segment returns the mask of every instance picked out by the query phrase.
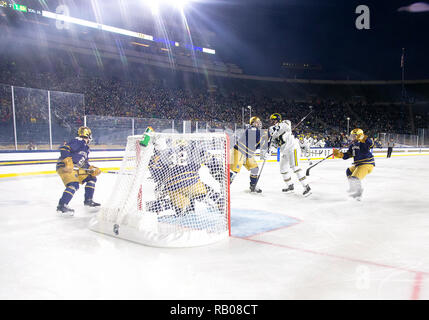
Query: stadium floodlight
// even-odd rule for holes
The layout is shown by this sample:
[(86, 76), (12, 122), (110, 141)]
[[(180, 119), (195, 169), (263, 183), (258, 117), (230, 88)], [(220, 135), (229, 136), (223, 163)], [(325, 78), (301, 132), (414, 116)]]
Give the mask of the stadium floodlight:
[(181, 11), (183, 10), (190, 1), (191, 0), (143, 0), (144, 3), (150, 8), (153, 15), (158, 15), (160, 10), (160, 6), (162, 5), (174, 7)]
[(154, 16), (157, 16), (159, 13), (159, 8), (160, 0), (143, 0), (143, 3), (150, 8), (151, 11)]
[(173, 4), (177, 9), (182, 10), (183, 10), (190, 1), (188, 0), (166, 0), (169, 2)]

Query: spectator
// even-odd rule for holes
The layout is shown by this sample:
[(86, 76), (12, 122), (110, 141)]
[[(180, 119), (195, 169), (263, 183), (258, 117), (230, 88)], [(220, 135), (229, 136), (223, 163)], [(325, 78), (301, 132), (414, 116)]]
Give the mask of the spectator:
[(31, 141), (30, 142), (27, 146), (27, 150), (37, 150), (37, 146)]

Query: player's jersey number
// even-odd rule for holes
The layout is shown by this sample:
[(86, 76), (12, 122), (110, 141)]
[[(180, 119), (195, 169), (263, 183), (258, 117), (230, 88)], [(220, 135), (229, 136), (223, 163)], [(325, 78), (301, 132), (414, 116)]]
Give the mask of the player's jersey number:
[(176, 166), (187, 166), (188, 164), (188, 153), (185, 151), (179, 151), (181, 152), (171, 154), (169, 157), (169, 167), (172, 168)]

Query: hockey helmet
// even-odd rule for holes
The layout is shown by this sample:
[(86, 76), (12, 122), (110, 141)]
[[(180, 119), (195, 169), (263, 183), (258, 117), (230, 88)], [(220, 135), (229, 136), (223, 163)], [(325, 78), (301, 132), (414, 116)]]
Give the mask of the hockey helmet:
[(188, 146), (188, 144), (189, 144), (187, 140), (183, 139), (177, 139), (173, 141), (173, 146), (178, 148), (182, 148)]
[(363, 130), (359, 128), (354, 128), (356, 129), (353, 129), (350, 133), (351, 138), (353, 139), (358, 138), (356, 139), (360, 139), (364, 134)]
[(250, 125), (258, 128), (262, 128), (262, 122), (259, 117), (254, 116), (250, 118), (249, 123)]
[(276, 123), (281, 122), (282, 118), (280, 114), (279, 113), (275, 113), (270, 116), (270, 120), (272, 123)]
[(85, 126), (80, 126), (77, 132), (77, 133), (79, 137), (86, 138), (90, 140), (88, 141), (92, 141), (92, 133), (91, 129)]

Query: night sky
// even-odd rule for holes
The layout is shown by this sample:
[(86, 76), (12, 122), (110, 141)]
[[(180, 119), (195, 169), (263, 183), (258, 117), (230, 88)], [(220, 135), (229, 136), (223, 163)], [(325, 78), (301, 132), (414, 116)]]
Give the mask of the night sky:
[[(215, 38), (208, 43), (216, 50), (218, 56), (222, 61), (234, 63), (243, 69), (245, 73), (253, 75), (281, 76), (281, 62), (318, 64), (322, 66), (322, 71), (312, 74), (309, 78), (365, 80), (401, 80), (400, 62), (403, 48), (405, 48), (405, 79), (429, 79), (429, 12), (418, 13), (398, 12), (398, 8), (417, 2), (419, 0), (379, 0), (375, 1), (337, 0), (191, 0), (185, 11), (192, 31), (197, 32), (201, 26), (215, 33)], [(154, 0), (20, 0), (25, 3), (47, 4), (49, 10), (54, 12), (58, 4), (65, 3), (73, 7), (71, 14), (76, 17), (93, 21), (101, 19), (101, 22), (145, 33), (144, 24), (154, 18), (145, 2)], [(368, 5), (370, 12), (370, 30), (357, 30), (354, 22), (358, 16), (355, 12), (357, 5)], [(163, 14), (167, 12), (167, 8), (163, 8)]]
[[(421, 13), (397, 12), (398, 8), (409, 5), (418, 1), (399, 1), (301, 0), (243, 0), (213, 1), (192, 4), (193, 8), (205, 14), (211, 21), (215, 21), (217, 37), (216, 49), (223, 59), (236, 62), (249, 74), (279, 76), (281, 62), (287, 62), (320, 64), (324, 67), (320, 76), (326, 78), (356, 79), (360, 80), (375, 79), (400, 80), (401, 76), (400, 64), (403, 46), (406, 50), (405, 63), (405, 79), (429, 79), (429, 12)], [(366, 4), (370, 10), (370, 30), (357, 30), (354, 22), (358, 16), (355, 12), (356, 6)]]

